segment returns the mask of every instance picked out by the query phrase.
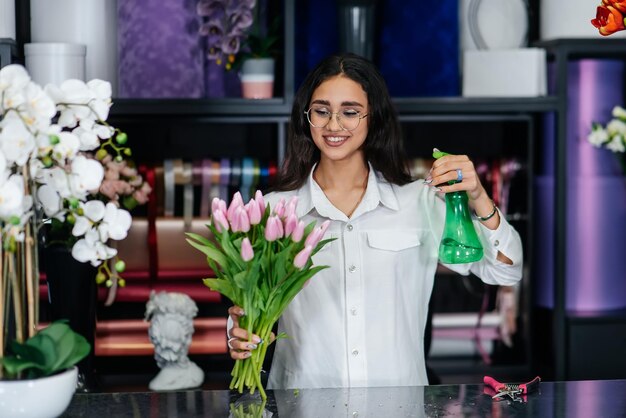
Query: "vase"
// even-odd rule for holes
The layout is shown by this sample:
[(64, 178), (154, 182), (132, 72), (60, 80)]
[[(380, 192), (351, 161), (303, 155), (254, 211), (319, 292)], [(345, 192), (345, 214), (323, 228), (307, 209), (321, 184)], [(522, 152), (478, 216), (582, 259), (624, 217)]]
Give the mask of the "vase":
[(68, 79), (77, 79), (85, 81), (85, 59), (87, 50), (86, 45), (80, 44), (58, 43), (29, 43), (24, 45), (25, 65), (33, 81), (43, 86), (51, 83), (57, 85)]
[(15, 0), (0, 0), (0, 39), (4, 38), (16, 40), (16, 25), (15, 4)]
[(253, 58), (244, 60), (240, 73), (242, 92), (242, 97), (252, 99), (265, 99), (273, 97), (274, 73), (275, 60), (271, 58)]
[(23, 380), (0, 380), (0, 417), (37, 418), (52, 418), (60, 416), (68, 407), (75, 392), (78, 370), (75, 366), (58, 374), (42, 378)]
[(97, 389), (96, 373), (94, 364), (97, 296), (97, 286), (95, 280), (97, 269), (88, 263), (81, 263), (73, 258), (70, 251), (67, 247), (59, 245), (53, 245), (46, 248), (44, 254), (44, 270), (47, 278), (50, 315), (50, 321), (66, 319), (73, 330), (83, 336), (88, 341), (92, 348), (89, 355), (78, 363), (78, 391), (89, 392)]
[(98, 79), (110, 81), (113, 93), (113, 98), (117, 96), (118, 65), (117, 61), (116, 14), (116, 1), (106, 0), (30, 0), (30, 15), (31, 41), (37, 43), (59, 42), (66, 43), (83, 44), (87, 46), (87, 51), (85, 65), (85, 76), (87, 80)]
[(376, 0), (340, 0), (338, 3), (338, 17), (339, 47), (342, 52), (350, 52), (364, 57), (370, 60), (374, 60), (374, 48), (375, 32)]
[(495, 50), (523, 48), (527, 45), (529, 22), (527, 4), (526, 0), (510, 0), (506, 1), (496, 0), (459, 0), (460, 26), (460, 34), (461, 46), (464, 51), (471, 50)]
[[(602, 3), (601, 1), (594, 2), (587, 0), (570, 0), (566, 2), (562, 0), (541, 0), (540, 5), (540, 37), (542, 40), (574, 38), (600, 38), (598, 30), (589, 22), (596, 17), (596, 7)], [(613, 38), (617, 37), (622, 38), (626, 36), (626, 31), (621, 31), (610, 36)]]

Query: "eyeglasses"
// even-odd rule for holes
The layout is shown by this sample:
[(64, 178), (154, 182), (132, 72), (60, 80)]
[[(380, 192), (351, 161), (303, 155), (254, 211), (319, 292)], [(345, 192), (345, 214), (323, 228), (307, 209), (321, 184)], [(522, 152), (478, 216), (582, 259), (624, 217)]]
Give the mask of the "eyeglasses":
[(304, 112), (307, 116), (308, 121), (312, 127), (319, 128), (323, 128), (327, 126), (332, 118), (333, 115), (336, 115), (336, 120), (338, 124), (343, 130), (350, 131), (356, 130), (362, 119), (368, 116), (367, 114), (363, 115), (359, 112), (353, 109), (345, 109), (338, 112), (330, 112), (328, 108), (323, 106), (314, 106)]

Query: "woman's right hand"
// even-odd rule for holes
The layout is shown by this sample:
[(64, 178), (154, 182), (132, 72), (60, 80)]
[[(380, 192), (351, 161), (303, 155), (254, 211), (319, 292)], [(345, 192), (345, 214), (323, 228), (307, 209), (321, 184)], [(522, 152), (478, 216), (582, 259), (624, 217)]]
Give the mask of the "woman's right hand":
[(228, 309), (229, 316), (233, 323), (233, 327), (227, 331), (228, 345), (231, 358), (238, 360), (250, 357), (251, 351), (257, 348), (263, 341), (259, 336), (253, 334), (250, 339), (247, 330), (239, 327), (239, 318), (245, 314), (242, 308), (238, 306), (233, 306)]

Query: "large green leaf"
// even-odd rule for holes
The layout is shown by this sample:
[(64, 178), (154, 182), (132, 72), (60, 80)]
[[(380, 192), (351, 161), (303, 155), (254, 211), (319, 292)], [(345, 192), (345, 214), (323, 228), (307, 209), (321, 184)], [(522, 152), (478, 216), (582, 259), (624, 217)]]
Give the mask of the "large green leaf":
[(0, 364), (3, 364), (5, 369), (9, 375), (13, 376), (17, 374), (26, 370), (42, 370), (43, 366), (36, 362), (29, 360), (20, 359), (16, 357), (5, 357), (0, 359)]
[(55, 370), (59, 370), (57, 365), (60, 357), (60, 355), (65, 355), (64, 351), (68, 349), (67, 345), (63, 345), (64, 342), (55, 341), (53, 337), (43, 334), (41, 332), (26, 341), (25, 345), (30, 347), (40, 352), (43, 357), (42, 369), (46, 374), (50, 374)]
[(87, 356), (91, 349), (89, 342), (81, 335), (73, 331), (65, 321), (57, 321), (42, 330), (37, 335), (30, 339), (27, 343), (34, 346), (39, 346), (43, 349), (46, 343), (42, 346), (38, 337), (49, 337), (53, 340), (56, 351), (51, 371), (56, 371), (63, 370), (72, 366)]
[(80, 334), (72, 333), (70, 337), (74, 340), (71, 344), (72, 350), (68, 352), (68, 353), (63, 362), (59, 362), (57, 369), (62, 370), (66, 369), (72, 366), (77, 363), (88, 355), (91, 349), (91, 347), (87, 340)]
[(65, 321), (57, 321), (42, 330), (22, 344), (15, 342), (11, 343), (11, 350), (14, 355), (0, 359), (9, 374), (23, 372), (25, 377), (32, 377), (47, 376), (75, 365), (87, 355), (92, 348), (85, 338), (71, 330)]

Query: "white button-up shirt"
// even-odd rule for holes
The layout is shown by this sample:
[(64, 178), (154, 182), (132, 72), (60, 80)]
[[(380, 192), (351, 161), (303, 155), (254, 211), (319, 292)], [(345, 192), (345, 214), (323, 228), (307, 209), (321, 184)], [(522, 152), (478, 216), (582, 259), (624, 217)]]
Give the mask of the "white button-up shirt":
[[(266, 199), (273, 207), (280, 198), (288, 200), (295, 195), (299, 196), (297, 214), (307, 224), (314, 220), (319, 224), (329, 218), (332, 222), (324, 238), (337, 238), (314, 256), (314, 264), (331, 266), (315, 275), (287, 308), (279, 322), (279, 332), (285, 332), (289, 337), (277, 341), (269, 378), (268, 388), (318, 388), (341, 387), (427, 385), (423, 339), (428, 307), (438, 261), (438, 248), (444, 228), (445, 204), (431, 188), (418, 181), (402, 186), (392, 185), (371, 168), (364, 197), (350, 218), (332, 205), (311, 175), (299, 190), (269, 194)], [(490, 230), (475, 221), (476, 228), (484, 247), (484, 257), (479, 262), (446, 266), (465, 276), (471, 271), (488, 284), (513, 285), (522, 277), (522, 245), (519, 235), (503, 217), (497, 230)], [(495, 259), (499, 250), (514, 262), (512, 266)]]

